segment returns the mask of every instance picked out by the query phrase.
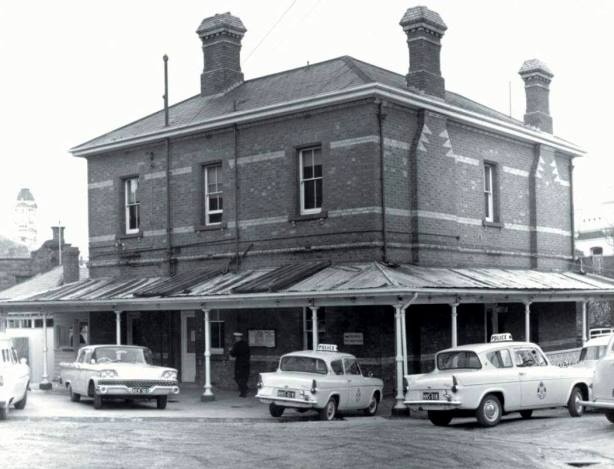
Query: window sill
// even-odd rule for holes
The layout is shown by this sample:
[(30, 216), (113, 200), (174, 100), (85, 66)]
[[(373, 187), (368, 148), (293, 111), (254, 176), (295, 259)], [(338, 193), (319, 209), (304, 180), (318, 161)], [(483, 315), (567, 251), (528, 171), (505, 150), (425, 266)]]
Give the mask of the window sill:
[(134, 239), (143, 238), (143, 233), (141, 232), (137, 232), (139, 233), (123, 234), (119, 236), (118, 237), (119, 240), (130, 239)]
[(322, 220), (327, 218), (328, 214), (327, 210), (323, 210), (318, 213), (299, 215), (301, 214), (294, 215), (289, 217), (288, 221), (291, 222), (312, 221), (315, 220)]
[(225, 222), (221, 222), (223, 223), (212, 225), (198, 225), (194, 227), (194, 231), (196, 232), (209, 231), (218, 231), (223, 230), (227, 228), (227, 223)]
[(501, 221), (488, 221), (484, 219), (483, 218), (482, 223), (484, 227), (493, 228), (502, 229), (504, 225)]

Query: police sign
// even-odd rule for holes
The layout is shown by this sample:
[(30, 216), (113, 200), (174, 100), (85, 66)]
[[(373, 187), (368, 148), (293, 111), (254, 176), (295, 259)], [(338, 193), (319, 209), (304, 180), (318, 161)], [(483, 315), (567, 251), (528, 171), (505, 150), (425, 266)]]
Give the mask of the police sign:
[(498, 342), (513, 341), (512, 335), (509, 333), (500, 333), (496, 334), (492, 334), (491, 337), (490, 342)]

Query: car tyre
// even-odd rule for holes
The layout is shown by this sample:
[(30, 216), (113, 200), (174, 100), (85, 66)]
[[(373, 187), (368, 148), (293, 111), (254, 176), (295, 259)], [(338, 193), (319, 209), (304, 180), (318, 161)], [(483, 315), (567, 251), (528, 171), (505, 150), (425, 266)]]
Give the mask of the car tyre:
[(159, 396), (156, 398), (157, 404), (157, 409), (161, 409), (162, 410), (166, 408), (168, 399), (167, 400), (167, 396)]
[(330, 398), (324, 408), (319, 411), (320, 420), (331, 421), (335, 418), (337, 411), (337, 402), (334, 398)]
[(0, 421), (2, 420), (6, 420), (8, 415), (8, 408), (4, 407), (0, 407)]
[(365, 409), (364, 410), (365, 415), (370, 416), (375, 416), (377, 412), (378, 408), (379, 402), (378, 396), (374, 393), (371, 397), (371, 398), (369, 402), (369, 406)]
[(581, 417), (584, 413), (584, 407), (579, 403), (583, 398), (581, 389), (577, 385), (572, 391), (568, 401), (567, 408), (570, 416), (575, 417)]
[(498, 397), (493, 394), (487, 394), (482, 400), (476, 412), (476, 417), (481, 427), (494, 427), (500, 422), (502, 415), (502, 411), (503, 411), (501, 403)]
[(452, 421), (452, 416), (450, 412), (444, 411), (428, 411), (428, 417), (432, 424), (436, 426), (446, 426)]
[(604, 416), (605, 414), (605, 416), (609, 422), (614, 423), (614, 411), (605, 411)]
[(69, 389), (70, 399), (71, 402), (79, 402), (81, 397), (81, 395), (73, 392), (72, 387), (73, 386), (69, 385)]
[(526, 410), (520, 411), (520, 416), (521, 414), (522, 419), (530, 419), (532, 416), (533, 412), (532, 408), (531, 410)]
[(19, 401), (14, 403), (14, 407), (19, 410), (23, 410), (26, 407), (28, 394), (28, 387), (26, 387), (25, 392), (23, 398)]
[(95, 394), (94, 397), (94, 408), (97, 409), (101, 409), (103, 406), (102, 396), (98, 394)]
[(281, 417), (284, 411), (284, 407), (276, 405), (275, 403), (271, 403), (269, 406), (269, 411), (271, 416), (277, 418)]

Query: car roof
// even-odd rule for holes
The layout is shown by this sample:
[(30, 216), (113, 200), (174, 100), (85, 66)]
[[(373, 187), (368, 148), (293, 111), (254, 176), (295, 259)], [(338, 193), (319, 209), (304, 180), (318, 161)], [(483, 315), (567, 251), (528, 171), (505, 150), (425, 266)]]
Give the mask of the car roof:
[(112, 344), (97, 344), (95, 345), (86, 345), (82, 346), (79, 350), (84, 349), (93, 349), (107, 347), (117, 347), (126, 348), (143, 349), (148, 347), (135, 345)]
[(304, 350), (302, 351), (297, 351), (293, 352), (283, 355), (283, 357), (290, 356), (299, 356), (324, 359), (326, 361), (331, 361), (336, 359), (345, 358), (355, 358), (355, 356), (349, 353), (326, 351), (320, 351)]
[(442, 350), (438, 353), (454, 351), (472, 351), (479, 354), (488, 351), (501, 348), (512, 347), (539, 347), (538, 345), (533, 343), (521, 341), (500, 341), (498, 342), (481, 343), (473, 344), (468, 344), (446, 349)]
[(612, 336), (611, 334), (606, 334), (608, 335), (601, 335), (587, 341), (583, 346), (583, 347), (596, 346), (604, 346), (608, 344)]

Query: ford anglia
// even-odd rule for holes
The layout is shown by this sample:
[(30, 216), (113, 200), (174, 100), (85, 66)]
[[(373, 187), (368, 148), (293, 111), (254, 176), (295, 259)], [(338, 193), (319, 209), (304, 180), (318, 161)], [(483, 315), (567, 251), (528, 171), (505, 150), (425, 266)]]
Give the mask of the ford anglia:
[(430, 373), (406, 376), (405, 404), (412, 410), (426, 410), (432, 423), (439, 426), (445, 426), (455, 417), (476, 417), (481, 426), (489, 427), (497, 425), (504, 414), (518, 411), (523, 418), (530, 418), (534, 410), (566, 406), (571, 416), (578, 417), (584, 413), (580, 400), (588, 398), (592, 381), (592, 370), (584, 368), (563, 368), (552, 366), (539, 346), (528, 342), (513, 342), (510, 334), (495, 334), (490, 343), (466, 345), (444, 350), (436, 354), (434, 370)]
[(27, 401), (30, 376), (30, 369), (24, 359), (19, 360), (11, 339), (7, 337), (0, 335), (0, 420), (7, 419), (9, 408), (12, 404), (15, 409), (24, 409)]
[(261, 373), (256, 397), (261, 402), (269, 405), (270, 414), (274, 417), (281, 417), (285, 409), (290, 408), (302, 412), (309, 410), (318, 411), (321, 420), (333, 420), (338, 411), (361, 410), (368, 415), (375, 415), (383, 395), (383, 380), (369, 376), (363, 376), (357, 360), (353, 355), (336, 351), (336, 346), (328, 344), (319, 344), (317, 351), (298, 351), (281, 356), (277, 371), (268, 373)]
[(595, 364), (593, 387), (593, 391), (591, 399), (586, 399), (580, 402), (584, 406), (604, 412), (606, 418), (612, 423), (614, 423), (614, 334), (608, 336), (608, 341), (604, 348), (603, 355)]
[(177, 380), (177, 370), (169, 368), (152, 365), (152, 353), (147, 347), (118, 345), (96, 345), (82, 347), (78, 352), (76, 360), (70, 363), (61, 363), (61, 380), (69, 392), (71, 401), (78, 402), (83, 395), (92, 398), (96, 409), (102, 408), (103, 400), (116, 398), (156, 400), (158, 410), (166, 408), (168, 395), (175, 395), (179, 393), (179, 388)]

